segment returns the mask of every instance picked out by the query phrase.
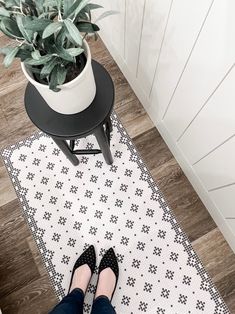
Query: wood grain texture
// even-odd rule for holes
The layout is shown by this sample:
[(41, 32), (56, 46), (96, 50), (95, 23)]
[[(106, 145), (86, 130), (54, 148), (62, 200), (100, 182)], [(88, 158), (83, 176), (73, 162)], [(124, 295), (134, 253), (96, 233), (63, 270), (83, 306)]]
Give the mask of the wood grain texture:
[[(100, 40), (90, 43), (93, 57), (103, 64), (110, 73), (115, 83), (116, 95), (115, 109), (117, 113), (137, 147), (179, 221), (193, 243), (194, 247), (231, 310), (235, 314), (235, 301), (234, 286), (235, 266), (234, 255), (230, 249), (205, 208), (185, 176), (163, 140), (149, 118), (116, 64)], [(0, 271), (0, 306), (4, 314), (23, 314), (27, 313), (46, 314), (55, 305), (57, 301), (51, 286), (36, 245), (24, 220), (20, 207), (13, 188), (2, 161), (0, 161)], [(5, 70), (0, 66), (1, 75), (0, 82), (0, 147), (12, 144), (21, 139), (33, 133), (36, 129), (29, 120), (24, 110), (23, 97), (25, 82), (18, 63), (16, 61), (11, 69)], [(0, 46), (4, 38), (0, 36)]]
[(217, 227), (192, 243), (194, 248), (201, 259), (204, 265), (208, 271), (221, 294), (224, 298), (231, 312), (231, 313), (235, 313), (235, 256), (228, 246), (223, 236)]
[(3, 113), (2, 109), (0, 109), (0, 131), (7, 127), (7, 122), (6, 118)]
[(0, 183), (1, 181), (0, 188), (0, 197), (1, 195), (0, 202), (0, 206), (2, 206), (7, 203), (10, 202), (16, 198), (16, 195), (13, 187), (9, 179), (6, 168), (3, 166), (1, 167), (0, 168)]
[(190, 240), (192, 241), (202, 236), (216, 227), (214, 222), (207, 211), (192, 187), (163, 140), (157, 130), (154, 128), (134, 138), (134, 142), (150, 170), (155, 180), (158, 184), (166, 199), (176, 215), (178, 220), (182, 225)]
[(31, 282), (20, 289), (15, 291), (8, 296), (1, 299), (1, 307), (4, 314), (32, 314), (30, 313), (37, 314), (47, 314), (53, 307), (57, 302), (55, 295), (51, 288), (48, 277), (45, 275)]

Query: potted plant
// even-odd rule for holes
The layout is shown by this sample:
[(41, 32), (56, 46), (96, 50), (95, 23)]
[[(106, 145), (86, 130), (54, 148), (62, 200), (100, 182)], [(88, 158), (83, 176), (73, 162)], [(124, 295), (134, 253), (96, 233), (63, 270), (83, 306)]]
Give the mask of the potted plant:
[[(14, 40), (12, 45), (0, 49), (0, 53), (6, 55), (3, 62), (6, 67), (10, 66), (14, 58), (20, 58), (23, 72), (28, 80), (33, 84), (51, 108), (56, 111), (63, 114), (73, 114), (85, 110), (92, 102), (96, 93), (96, 87), (91, 64), (91, 55), (89, 47), (85, 39), (88, 33), (95, 36), (99, 28), (96, 24), (91, 22), (91, 11), (102, 7), (100, 5), (89, 3), (89, 0), (0, 0), (0, 29), (5, 35)], [(113, 13), (111, 12), (105, 12), (98, 19)]]

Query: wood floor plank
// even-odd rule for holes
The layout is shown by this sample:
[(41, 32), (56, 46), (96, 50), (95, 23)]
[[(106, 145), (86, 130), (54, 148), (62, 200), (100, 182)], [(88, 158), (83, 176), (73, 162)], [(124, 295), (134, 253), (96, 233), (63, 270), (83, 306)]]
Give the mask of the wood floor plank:
[(31, 235), (30, 231), (26, 223), (20, 208), (19, 200), (17, 199), (12, 200), (14, 201), (9, 202), (5, 205), (0, 207), (0, 235), (1, 241), (0, 246), (1, 250), (0, 251), (4, 251), (4, 249), (3, 245), (7, 245), (10, 240), (13, 244), (14, 243), (19, 240), (24, 240)]
[(24, 95), (26, 84), (23, 82), (19, 87), (15, 88), (15, 90), (10, 93), (0, 96), (0, 106), (7, 121), (8, 127), (3, 129), (0, 135), (0, 144), (2, 147), (10, 145), (21, 139), (30, 135), (38, 129), (34, 126), (27, 115), (25, 111), (24, 104)]
[(90, 47), (92, 59), (97, 60), (95, 61), (101, 62), (104, 58), (109, 56), (111, 59), (111, 56), (109, 52), (107, 50), (104, 44), (101, 40), (97, 40), (95, 41), (93, 37), (92, 37), (88, 39), (88, 42)]
[(26, 81), (26, 79), (23, 75), (22, 77), (22, 72), (19, 60), (15, 60), (10, 68), (6, 71), (0, 60), (0, 73), (4, 73), (4, 75), (1, 75), (0, 78), (0, 96), (7, 94), (15, 90), (15, 88), (20, 86), (24, 83), (25, 85)]
[(31, 251), (25, 239), (30, 236), (30, 232), (21, 213), (18, 200), (15, 200), (5, 205), (0, 207), (0, 271), (1, 277), (0, 294), (0, 298), (24, 286), (28, 282), (39, 277), (32, 255)]
[(39, 274), (30, 250), (26, 240), (17, 240), (17, 246), (15, 245), (15, 241), (13, 241), (9, 238), (10, 239), (3, 239), (1, 244), (0, 261), (1, 284), (0, 287), (0, 297), (1, 299), (5, 296), (13, 292), (18, 290), (34, 280), (40, 278), (40, 274)]
[(3, 166), (1, 167), (0, 168), (0, 183), (1, 181), (0, 188), (0, 206), (2, 206), (15, 199), (16, 199), (16, 195), (13, 187), (7, 172), (6, 168)]
[(33, 134), (34, 132), (39, 131), (36, 126), (33, 125), (29, 120), (25, 118), (24, 120), (25, 122), (22, 121), (18, 123), (20, 124), (15, 125), (12, 129), (8, 128), (3, 129), (1, 133), (0, 131), (0, 144), (2, 148), (12, 145), (21, 140)]
[(24, 82), (17, 88), (16, 88), (10, 93), (5, 94), (0, 97), (0, 107), (4, 115), (10, 129), (12, 129), (21, 125), (25, 125), (23, 124), (29, 119), (25, 113), (24, 102), (24, 96), (26, 85)]
[(30, 249), (31, 252), (36, 266), (37, 266), (38, 272), (39, 272), (41, 276), (47, 275), (47, 272), (42, 262), (42, 259), (37, 247), (36, 243), (33, 238), (31, 234), (27, 237), (27, 239), (26, 240)]
[(47, 276), (42, 276), (41, 278), (37, 279), (26, 285), (20, 289), (1, 299), (1, 307), (4, 314), (47, 314), (54, 306), (58, 302), (50, 284)]
[(134, 100), (129, 102), (125, 102), (121, 105), (115, 107), (116, 112), (118, 116), (127, 130), (130, 137), (133, 138), (153, 128), (153, 124), (149, 117), (138, 100)]
[[(7, 121), (5, 117), (1, 108), (1, 104), (0, 107), (0, 131), (8, 126)], [(1, 102), (1, 98), (0, 100)]]
[(231, 249), (230, 249), (221, 233), (218, 228), (214, 229), (192, 243), (193, 246), (196, 251), (201, 259), (204, 265), (210, 274), (214, 282), (218, 282), (224, 277), (235, 271), (235, 256)]
[(123, 75), (122, 73), (113, 59), (105, 58), (107, 59), (103, 59), (101, 63), (102, 63), (112, 77), (115, 87), (115, 100), (116, 106), (124, 100), (122, 99), (125, 99), (127, 103), (128, 102), (135, 100), (137, 100), (137, 98), (133, 91), (131, 90), (129, 85), (126, 79)]
[(211, 277), (213, 281), (219, 290), (226, 303), (230, 309), (231, 313), (235, 313), (235, 256), (222, 235), (218, 228), (214, 229), (192, 243), (193, 246)]
[(166, 144), (165, 144), (156, 128), (153, 128), (135, 138), (133, 138), (133, 140), (139, 151), (142, 155), (150, 170), (160, 167), (163, 164), (168, 161), (173, 157), (171, 152), (167, 149), (166, 148)]

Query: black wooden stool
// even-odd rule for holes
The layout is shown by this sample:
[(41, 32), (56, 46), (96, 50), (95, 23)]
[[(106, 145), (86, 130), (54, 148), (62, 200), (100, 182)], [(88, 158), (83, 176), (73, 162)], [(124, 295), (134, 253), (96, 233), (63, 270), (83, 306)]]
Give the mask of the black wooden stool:
[[(90, 106), (82, 112), (76, 114), (68, 115), (61, 114), (50, 108), (34, 86), (29, 83), (26, 89), (25, 96), (25, 105), (27, 113), (32, 122), (41, 130), (45, 133), (51, 136), (54, 141), (72, 163), (74, 165), (78, 165), (79, 161), (76, 155), (85, 154), (97, 154), (102, 152), (107, 164), (112, 164), (113, 160), (110, 149), (110, 134), (112, 131), (112, 126), (110, 118), (114, 103), (114, 87), (112, 79), (104, 67), (95, 61), (92, 61), (92, 65), (94, 73), (97, 89), (95, 98)], [(78, 150), (74, 149), (75, 139), (84, 137), (93, 133), (99, 145), (100, 149), (90, 149)], [(79, 95), (77, 95), (78, 99), (79, 101)]]

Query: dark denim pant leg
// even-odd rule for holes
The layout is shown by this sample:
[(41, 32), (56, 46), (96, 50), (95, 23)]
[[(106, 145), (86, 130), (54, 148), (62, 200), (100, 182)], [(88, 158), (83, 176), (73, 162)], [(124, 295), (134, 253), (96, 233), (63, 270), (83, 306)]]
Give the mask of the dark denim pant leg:
[(91, 314), (116, 314), (116, 312), (113, 307), (111, 303), (107, 297), (105, 296), (101, 296), (97, 298), (96, 298), (93, 304), (92, 310)]
[(82, 290), (80, 289), (74, 289), (73, 291), (63, 298), (61, 302), (57, 305), (55, 307), (49, 314), (83, 314), (83, 310), (84, 294)]

